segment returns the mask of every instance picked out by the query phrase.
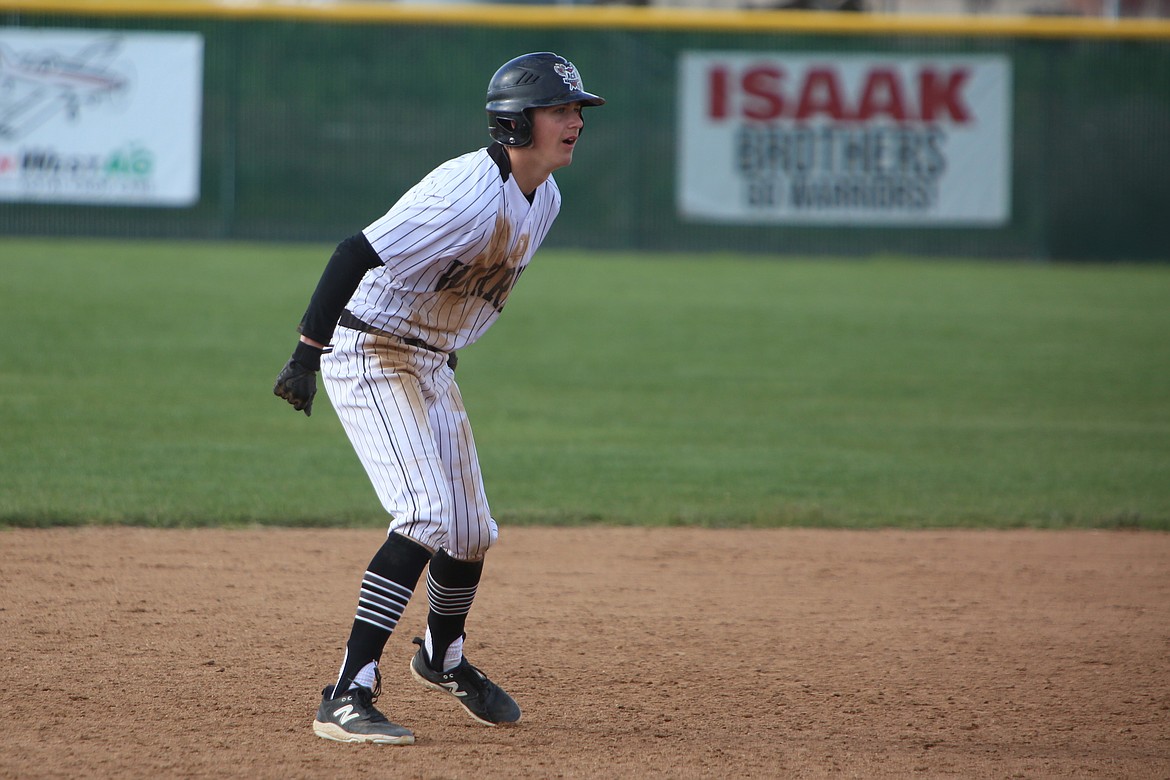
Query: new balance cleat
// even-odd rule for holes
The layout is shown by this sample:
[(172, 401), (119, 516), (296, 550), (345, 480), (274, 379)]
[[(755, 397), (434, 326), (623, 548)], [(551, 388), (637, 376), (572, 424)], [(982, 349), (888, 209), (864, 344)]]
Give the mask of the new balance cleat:
[(322, 690), (322, 697), (313, 726), (314, 733), (321, 738), (342, 742), (405, 745), (413, 744), (415, 740), (411, 731), (388, 720), (374, 705), (380, 690), (380, 675), (374, 691), (360, 686), (351, 689), (341, 696), (333, 697), (333, 687), (329, 686)]
[(417, 637), (412, 641), (420, 646), (410, 664), (411, 675), (426, 687), (446, 693), (454, 697), (474, 719), (487, 725), (515, 723), (520, 720), (521, 710), (514, 700), (504, 691), (464, 658), (456, 668), (446, 672), (439, 672), (432, 669), (427, 661), (424, 640)]

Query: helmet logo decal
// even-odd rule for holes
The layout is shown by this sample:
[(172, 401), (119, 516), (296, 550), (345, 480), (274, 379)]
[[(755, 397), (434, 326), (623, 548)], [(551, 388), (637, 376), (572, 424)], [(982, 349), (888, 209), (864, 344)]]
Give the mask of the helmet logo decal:
[(569, 88), (575, 91), (583, 91), (582, 81), (578, 72), (574, 65), (570, 62), (563, 63), (558, 63), (554, 64), (553, 69), (562, 79)]

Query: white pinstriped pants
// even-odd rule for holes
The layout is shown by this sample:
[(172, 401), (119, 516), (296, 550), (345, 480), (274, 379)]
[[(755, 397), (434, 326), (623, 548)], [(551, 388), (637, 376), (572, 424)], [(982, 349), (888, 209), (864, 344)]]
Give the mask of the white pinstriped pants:
[(464, 560), (481, 559), (498, 535), (497, 523), (491, 517), (469, 420), (446, 355), (405, 344), (393, 338), (340, 327), (335, 332), (333, 351), (322, 356), (321, 373), (328, 396), (386, 511), (392, 516), (389, 528), (433, 550), (445, 548), (451, 556)]

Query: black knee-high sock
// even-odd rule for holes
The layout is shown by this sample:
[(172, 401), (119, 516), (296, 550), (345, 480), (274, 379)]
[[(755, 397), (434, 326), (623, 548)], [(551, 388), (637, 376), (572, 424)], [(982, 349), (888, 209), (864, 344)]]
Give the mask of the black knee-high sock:
[(407, 605), (431, 554), (425, 547), (404, 536), (391, 532), (382, 546), (375, 554), (363, 576), (356, 613), (339, 677), (334, 689), (337, 695), (347, 690), (360, 670), (371, 661), (379, 661), (385, 645)]
[(428, 623), (432, 644), (431, 667), (442, 672), (444, 657), (450, 644), (463, 635), (466, 619), (474, 599), (483, 568), (483, 560), (473, 561), (461, 561), (452, 557), (444, 550), (440, 549), (431, 559), (427, 582), (429, 606)]

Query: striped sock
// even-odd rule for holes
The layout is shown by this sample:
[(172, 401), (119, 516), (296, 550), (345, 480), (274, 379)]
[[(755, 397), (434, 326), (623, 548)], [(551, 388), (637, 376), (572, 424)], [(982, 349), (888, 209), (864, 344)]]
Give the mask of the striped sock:
[(414, 589), (430, 557), (428, 550), (410, 539), (392, 532), (373, 558), (362, 580), (355, 617), (347, 643), (344, 658), (334, 690), (343, 693), (355, 682), (361, 684), (371, 676), (370, 664), (379, 660), (386, 643), (394, 630), (413, 594)]
[(467, 616), (475, 599), (484, 561), (459, 561), (440, 549), (432, 559), (428, 573), (427, 584), (429, 607), (426, 647), (431, 667), (437, 670), (444, 671), (456, 667), (462, 658), (462, 641)]
[(363, 577), (355, 619), (382, 629), (388, 634), (393, 632), (414, 591), (393, 581), (367, 570)]

